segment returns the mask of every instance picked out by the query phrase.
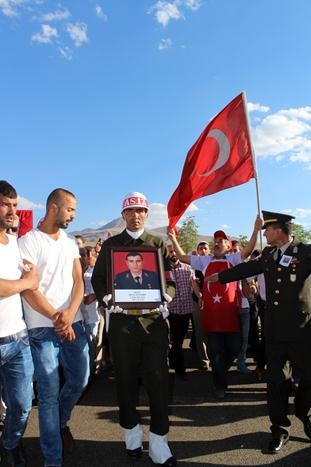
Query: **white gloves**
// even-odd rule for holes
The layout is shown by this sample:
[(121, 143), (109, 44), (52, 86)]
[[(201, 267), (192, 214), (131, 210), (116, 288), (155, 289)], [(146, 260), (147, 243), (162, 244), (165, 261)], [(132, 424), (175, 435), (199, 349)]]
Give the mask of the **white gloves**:
[(172, 297), (169, 295), (165, 293), (164, 296), (165, 300), (163, 304), (161, 304), (157, 310), (158, 311), (162, 314), (164, 320), (165, 319), (168, 317), (169, 313), (169, 311), (167, 305), (172, 301)]
[(167, 303), (170, 303), (172, 301), (172, 297), (166, 293), (164, 293), (164, 297)]
[(164, 320), (165, 319), (168, 317), (169, 313), (169, 311), (167, 307), (167, 303), (165, 301), (165, 303), (160, 305), (158, 309), (157, 307), (157, 311), (159, 311), (162, 315)]

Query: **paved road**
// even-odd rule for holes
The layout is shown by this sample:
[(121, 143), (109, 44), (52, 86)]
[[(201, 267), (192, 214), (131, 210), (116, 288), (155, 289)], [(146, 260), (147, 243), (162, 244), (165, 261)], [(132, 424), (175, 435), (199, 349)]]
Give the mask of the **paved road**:
[[(227, 398), (222, 402), (217, 402), (212, 396), (211, 373), (198, 370), (196, 357), (193, 351), (186, 349), (185, 353), (189, 367), (187, 381), (176, 380), (172, 372), (170, 376), (171, 386), (171, 402), (170, 406), (171, 416), (170, 445), (181, 466), (208, 466), (212, 467), (237, 466), (311, 467), (311, 446), (304, 434), (301, 424), (292, 416), (291, 440), (278, 455), (263, 454), (261, 451), (269, 440), (269, 421), (266, 415), (266, 395), (264, 383), (257, 383), (254, 375), (241, 375), (233, 367), (230, 373), (230, 383)], [(104, 372), (94, 382), (75, 409), (72, 417), (71, 428), (77, 443), (74, 452), (65, 456), (64, 467), (89, 467), (132, 466), (125, 456), (121, 430), (118, 424), (118, 413), (116, 405), (114, 373)], [(39, 447), (37, 417), (37, 407), (33, 407), (25, 437), (25, 446), (30, 460), (29, 467), (39, 467), (43, 465)], [(147, 397), (142, 387), (139, 396), (139, 404), (144, 432), (144, 450), (143, 460), (134, 463), (136, 467), (152, 466), (147, 453), (148, 422)]]

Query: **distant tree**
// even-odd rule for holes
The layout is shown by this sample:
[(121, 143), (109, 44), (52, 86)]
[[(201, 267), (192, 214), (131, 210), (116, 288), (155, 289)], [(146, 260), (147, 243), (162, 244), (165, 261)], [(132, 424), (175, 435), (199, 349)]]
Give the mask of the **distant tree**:
[(243, 248), (248, 244), (248, 240), (247, 236), (243, 235), (239, 235), (239, 236), (238, 240), (242, 248)]
[(306, 243), (307, 243), (311, 242), (311, 230), (306, 230), (302, 225), (298, 224), (293, 224), (292, 230), (292, 234), (295, 238), (296, 241), (300, 241)]
[(182, 226), (178, 230), (178, 240), (181, 246), (186, 253), (190, 253), (192, 250), (196, 250), (197, 245), (198, 241), (198, 226), (195, 221), (193, 216), (189, 216), (183, 221)]

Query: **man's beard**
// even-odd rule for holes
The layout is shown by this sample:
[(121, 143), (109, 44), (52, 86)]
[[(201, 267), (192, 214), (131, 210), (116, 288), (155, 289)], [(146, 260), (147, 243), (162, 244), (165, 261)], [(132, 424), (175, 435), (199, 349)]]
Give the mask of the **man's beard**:
[(57, 221), (56, 223), (58, 228), (61, 229), (67, 229), (69, 224), (69, 222), (67, 223), (62, 222), (64, 221)]
[(1, 230), (5, 230), (13, 226), (13, 223), (9, 222), (11, 223), (6, 222), (3, 218), (1, 221), (0, 219), (0, 228)]

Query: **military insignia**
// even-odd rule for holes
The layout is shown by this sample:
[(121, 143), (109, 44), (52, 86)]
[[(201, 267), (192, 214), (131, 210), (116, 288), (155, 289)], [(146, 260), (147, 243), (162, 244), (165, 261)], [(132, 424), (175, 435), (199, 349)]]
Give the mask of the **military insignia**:
[(292, 256), (284, 255), (283, 255), (279, 263), (282, 266), (287, 267), (289, 266), (291, 262), (293, 257)]
[(291, 263), (293, 265), (301, 263), (300, 262), (300, 260), (298, 258), (294, 257), (293, 256)]
[(296, 280), (296, 276), (297, 278), (296, 274), (290, 274), (290, 280), (291, 282), (295, 282)]

